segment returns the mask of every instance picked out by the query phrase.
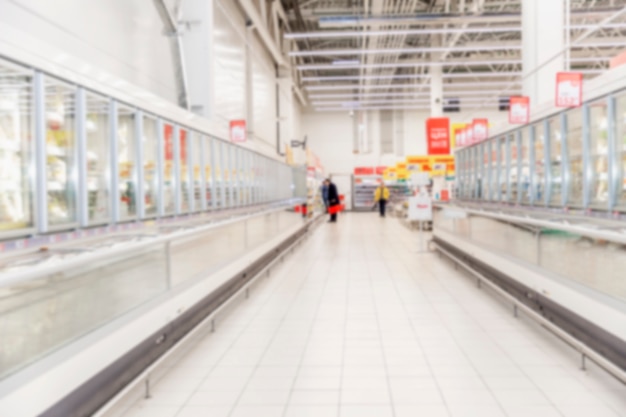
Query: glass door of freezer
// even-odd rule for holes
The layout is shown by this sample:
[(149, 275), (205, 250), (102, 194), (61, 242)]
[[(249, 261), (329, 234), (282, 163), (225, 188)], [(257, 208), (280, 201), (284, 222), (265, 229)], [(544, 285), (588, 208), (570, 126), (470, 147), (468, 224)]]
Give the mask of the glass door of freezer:
[(159, 197), (159, 176), (157, 170), (159, 168), (158, 129), (158, 123), (156, 119), (148, 116), (143, 116), (143, 137), (140, 142), (142, 147), (143, 161), (141, 161), (143, 170), (144, 192), (143, 198), (144, 202), (145, 217), (154, 217), (158, 215)]
[(615, 151), (614, 162), (617, 166), (615, 172), (618, 174), (615, 180), (616, 202), (616, 209), (622, 211), (626, 211), (626, 92), (616, 97), (615, 108), (615, 118), (614, 122), (615, 130)]
[(166, 123), (163, 126), (164, 151), (164, 161), (162, 169), (163, 187), (163, 206), (165, 215), (171, 215), (175, 214), (176, 183), (174, 173), (174, 164), (173, 135), (174, 130), (172, 125)]
[(77, 186), (76, 170), (77, 152), (75, 134), (75, 122), (76, 88), (52, 77), (45, 77), (45, 84), (46, 160), (47, 205), (49, 226), (53, 229), (70, 227), (77, 223), (77, 196), (76, 192)]
[(564, 183), (563, 172), (563, 137), (561, 129), (560, 116), (556, 116), (549, 119), (545, 125), (545, 134), (547, 139), (549, 160), (548, 172), (549, 174), (549, 179), (548, 183), (549, 187), (548, 205), (555, 206), (562, 206), (562, 195)]
[(567, 205), (571, 207), (583, 207), (583, 183), (584, 179), (583, 162), (583, 120), (582, 107), (568, 111), (566, 114), (566, 143), (567, 161), (565, 161), (568, 175), (566, 183), (567, 187)]
[(90, 225), (108, 223), (111, 219), (110, 195), (111, 181), (110, 170), (111, 166), (110, 153), (110, 100), (105, 97), (89, 93), (86, 96), (86, 119), (85, 123), (86, 139), (87, 189), (88, 211), (88, 221)]
[(589, 115), (588, 119), (590, 123), (589, 130), (589, 171), (591, 177), (589, 202), (591, 207), (601, 209), (607, 209), (609, 201), (609, 155), (608, 104), (606, 98), (589, 104)]
[(136, 113), (134, 109), (124, 106), (120, 106), (118, 110), (117, 145), (117, 160), (118, 188), (117, 192), (120, 215), (120, 221), (135, 219), (137, 215), (137, 195), (136, 178), (137, 160), (135, 129), (135, 119)]
[[(519, 154), (518, 176), (518, 185), (517, 189), (518, 197), (517, 201), (523, 204), (531, 204), (531, 198), (533, 193), (532, 188), (537, 184), (533, 184), (538, 174), (538, 168), (543, 169), (542, 166), (537, 166), (536, 161), (533, 170), (533, 174), (531, 174), (531, 153), (535, 144), (531, 139), (536, 138), (538, 129), (535, 125), (531, 127), (525, 126), (521, 128), (518, 150)], [(535, 162), (537, 157), (537, 150), (534, 148)]]
[(532, 185), (529, 189), (529, 199), (532, 192), (532, 201), (534, 205), (545, 205), (545, 197), (548, 191), (547, 183), (549, 176), (548, 172), (547, 149), (549, 131), (546, 131), (546, 123), (538, 123), (531, 128), (533, 144), (532, 149), (534, 153), (533, 158)]
[(28, 229), (34, 227), (33, 202), (33, 178), (32, 173), (34, 144), (32, 118), (33, 113), (32, 84), (32, 72), (0, 60), (0, 191), (0, 236), (7, 235), (13, 231), (21, 229)]

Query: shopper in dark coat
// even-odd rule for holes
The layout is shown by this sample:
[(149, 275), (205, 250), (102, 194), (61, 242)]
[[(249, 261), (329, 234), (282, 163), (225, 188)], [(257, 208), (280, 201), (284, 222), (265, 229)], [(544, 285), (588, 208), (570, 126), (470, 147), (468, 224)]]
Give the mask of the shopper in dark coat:
[[(325, 180), (325, 184), (328, 188), (328, 202), (329, 208), (331, 207), (338, 206), (340, 203), (338, 192), (336, 187), (334, 183), (333, 183), (329, 179)], [(337, 218), (336, 212), (330, 215), (330, 222), (336, 222)]]

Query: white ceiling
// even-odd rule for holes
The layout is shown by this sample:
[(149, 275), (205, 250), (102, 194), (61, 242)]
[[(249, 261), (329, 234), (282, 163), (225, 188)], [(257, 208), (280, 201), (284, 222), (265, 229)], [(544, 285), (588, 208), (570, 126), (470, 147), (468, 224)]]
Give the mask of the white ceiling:
[[(292, 33), (285, 36), (291, 43), (291, 61), (296, 68), (299, 86), (308, 93), (310, 103), (316, 108), (345, 110), (349, 108), (421, 106), (429, 91), (429, 68), (435, 63), (443, 64), (444, 80), (444, 98), (460, 98), (465, 107), (480, 104), (479, 96), (492, 96), (500, 91), (506, 96), (519, 92), (521, 87), (521, 11), (523, 0), (281, 0), (287, 12)], [(583, 72), (588, 79), (596, 76), (608, 68), (609, 59), (623, 51), (626, 45), (626, 0), (570, 0), (570, 38), (574, 40), (593, 29), (591, 34), (570, 49), (570, 69)], [(599, 27), (599, 22), (611, 21)]]

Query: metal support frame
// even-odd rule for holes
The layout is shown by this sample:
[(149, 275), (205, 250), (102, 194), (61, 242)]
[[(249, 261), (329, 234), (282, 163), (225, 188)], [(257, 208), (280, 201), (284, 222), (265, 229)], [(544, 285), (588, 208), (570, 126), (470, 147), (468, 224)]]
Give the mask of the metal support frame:
[(35, 198), (35, 206), (36, 226), (38, 233), (45, 233), (48, 231), (47, 176), (46, 168), (47, 164), (46, 151), (46, 126), (45, 103), (45, 80), (44, 76), (41, 72), (35, 71), (33, 79), (33, 92), (35, 144), (34, 148), (35, 158), (35, 174), (36, 178), (34, 194)]
[(111, 191), (110, 196), (111, 200), (112, 220), (115, 224), (121, 221), (120, 214), (119, 177), (118, 131), (118, 103), (114, 99), (110, 99), (109, 110), (109, 124), (110, 128), (109, 132), (110, 142)]
[(80, 227), (87, 227), (89, 224), (89, 200), (88, 196), (87, 145), (86, 114), (86, 93), (84, 88), (79, 87), (76, 92), (75, 128), (76, 132), (75, 141), (76, 139), (77, 161), (76, 179), (77, 189), (77, 219)]

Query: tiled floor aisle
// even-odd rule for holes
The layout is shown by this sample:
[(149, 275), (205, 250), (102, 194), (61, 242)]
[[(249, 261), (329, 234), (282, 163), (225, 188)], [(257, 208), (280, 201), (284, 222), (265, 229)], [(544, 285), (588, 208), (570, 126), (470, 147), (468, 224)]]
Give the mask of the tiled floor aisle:
[(347, 214), (336, 224), (325, 224), (269, 279), (265, 280), (253, 291), (253, 296), (238, 307), (213, 334), (204, 338), (155, 389), (155, 396), (134, 406), (124, 417), (361, 417), (464, 416), (479, 417), (626, 416), (626, 388), (594, 368), (585, 374), (577, 369), (578, 358), (567, 348), (527, 321), (514, 319), (507, 308), (436, 255), (415, 253), (417, 238), (393, 219), (380, 219), (371, 214)]

